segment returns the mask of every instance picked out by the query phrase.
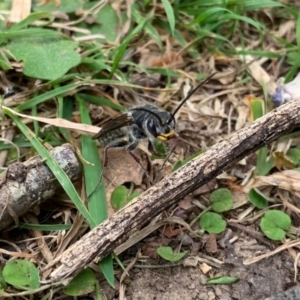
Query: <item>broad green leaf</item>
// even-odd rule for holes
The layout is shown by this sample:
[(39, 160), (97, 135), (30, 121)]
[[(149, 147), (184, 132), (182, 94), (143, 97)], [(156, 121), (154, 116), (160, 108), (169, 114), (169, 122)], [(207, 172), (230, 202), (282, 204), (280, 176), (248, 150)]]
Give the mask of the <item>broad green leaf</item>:
[(261, 229), (265, 235), (269, 238), (273, 240), (281, 240), (285, 235), (287, 230), (290, 228), (291, 224), (291, 220), (289, 216), (281, 211), (277, 210), (269, 210), (264, 216), (261, 220), (260, 225)]
[(200, 220), (200, 226), (210, 233), (214, 233), (216, 234), (220, 233), (224, 231), (226, 227), (226, 221), (222, 219), (222, 217), (218, 214), (210, 212), (206, 212), (208, 213), (203, 214)]
[(290, 148), (287, 152), (287, 154), (286, 154), (294, 163), (295, 164), (299, 164), (300, 162), (300, 149), (296, 148)]
[(136, 192), (130, 193), (130, 192), (124, 185), (120, 185), (115, 188), (111, 195), (111, 203), (114, 208), (114, 209), (118, 210), (124, 206), (128, 203), (135, 198), (140, 195), (140, 192)]
[(4, 60), (0, 59), (0, 69), (4, 70), (4, 71), (8, 70), (13, 69), (9, 62), (8, 62)]
[(89, 268), (83, 270), (74, 278), (72, 280), (66, 287), (64, 290), (64, 293), (71, 296), (77, 296), (86, 295), (93, 292), (95, 290), (96, 278), (96, 277), (93, 271)]
[(120, 185), (115, 188), (111, 195), (111, 203), (113, 207), (117, 210), (118, 210), (126, 204), (128, 190), (127, 189), (124, 185)]
[(210, 196), (210, 200), (212, 203), (212, 209), (216, 212), (222, 212), (230, 210), (233, 206), (233, 200), (231, 192), (227, 189), (225, 188), (221, 188), (212, 192)]
[(33, 263), (27, 260), (15, 259), (14, 259), (7, 262), (3, 270), (3, 276), (6, 282), (16, 287), (24, 287), (32, 289), (36, 289), (40, 286), (39, 275), (38, 269), (36, 267)]
[(74, 50), (79, 46), (77, 42), (65, 40), (56, 40), (52, 41), (48, 40), (39, 40), (35, 39), (28, 39), (10, 43), (7, 47), (12, 53), (18, 61), (24, 61), (24, 66), (23, 71), (25, 75), (36, 78), (50, 80), (55, 80), (66, 74), (70, 69), (76, 66), (80, 63), (81, 59), (80, 55)]
[(132, 200), (137, 197), (142, 193), (138, 192), (134, 192), (128, 196), (127, 199), (128, 202), (132, 201)]
[(268, 205), (268, 198), (262, 193), (257, 189), (256, 188), (251, 188), (248, 194), (248, 197), (251, 203), (257, 207), (257, 208), (262, 209), (266, 208)]
[(158, 247), (156, 251), (159, 256), (168, 261), (173, 262), (179, 261), (181, 259), (189, 252), (187, 251), (185, 251), (181, 253), (175, 253), (171, 247)]
[(119, 32), (121, 28), (120, 20), (116, 12), (111, 5), (107, 4), (101, 8), (97, 16), (96, 17), (97, 23), (100, 25), (93, 26), (91, 30), (92, 34), (100, 34), (104, 36), (108, 42), (114, 43), (116, 40), (118, 36)]
[(0, 294), (1, 296), (1, 291), (3, 291), (6, 287), (7, 286), (3, 275), (2, 267), (0, 267)]

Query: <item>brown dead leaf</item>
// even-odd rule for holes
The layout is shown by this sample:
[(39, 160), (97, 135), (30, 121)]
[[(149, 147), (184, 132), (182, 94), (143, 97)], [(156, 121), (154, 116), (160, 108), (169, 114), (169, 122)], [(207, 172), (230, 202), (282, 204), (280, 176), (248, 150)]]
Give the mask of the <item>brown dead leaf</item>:
[(176, 227), (172, 224), (168, 225), (164, 228), (163, 233), (165, 237), (170, 238), (171, 238), (178, 235), (181, 231), (181, 229), (179, 228), (174, 228)]
[(213, 179), (204, 185), (198, 188), (192, 192), (192, 195), (193, 197), (208, 193), (213, 191), (214, 190), (217, 183), (217, 179)]
[(228, 85), (233, 83), (236, 79), (236, 71), (237, 70), (233, 69), (229, 71), (222, 72), (222, 77), (219, 78), (220, 83), (222, 83), (224, 85)]
[(203, 264), (200, 264), (200, 269), (204, 275), (205, 274), (206, 274), (213, 268), (205, 263), (201, 263)]
[(242, 191), (238, 189), (239, 190), (232, 190), (233, 203), (233, 207), (236, 208), (240, 207), (248, 203), (249, 203), (248, 196), (248, 194), (244, 192), (244, 190)]
[(185, 210), (187, 210), (193, 207), (194, 206), (191, 201), (192, 201), (192, 198), (190, 196), (186, 196), (183, 200), (179, 202), (179, 207)]
[[(104, 177), (108, 180), (107, 184), (113, 183), (114, 187), (125, 183), (126, 182), (132, 182), (137, 186), (141, 185), (144, 174), (144, 171), (140, 165), (127, 153), (125, 149), (108, 149), (108, 167), (104, 171)], [(139, 148), (133, 151), (136, 156), (140, 159), (141, 163), (146, 170), (148, 164), (144, 154)]]
[[(144, 172), (140, 165), (127, 153), (125, 149), (109, 149), (108, 154), (108, 166), (104, 170), (103, 178), (106, 188), (106, 197), (107, 201), (108, 215), (111, 216), (115, 213), (115, 211), (110, 202), (112, 192), (114, 191), (115, 187), (123, 184), (126, 182), (133, 182), (136, 186), (140, 186), (142, 183)], [(145, 155), (139, 148), (133, 151), (135, 155), (139, 158), (143, 166), (147, 169), (147, 160), (141, 158)], [(103, 152), (102, 147), (98, 151)], [(101, 155), (103, 157), (102, 152)]]
[(146, 242), (142, 247), (142, 251), (141, 251), (143, 256), (149, 256), (147, 257), (157, 258), (158, 256), (156, 250), (159, 247), (164, 246), (168, 246), (171, 240), (164, 237), (161, 238), (156, 238), (155, 240), (147, 241)]
[(243, 187), (241, 185), (237, 184), (235, 184), (236, 179), (235, 178), (233, 179), (229, 179), (227, 183), (229, 189), (231, 190), (235, 190), (241, 192), (243, 191)]
[(205, 247), (207, 252), (210, 253), (216, 253), (218, 249), (216, 239), (216, 235), (214, 234), (209, 234), (208, 238), (207, 239)]
[(181, 55), (178, 53), (174, 51), (166, 51), (162, 56), (160, 53), (154, 52), (155, 51), (150, 52), (145, 49), (141, 50), (142, 58), (141, 56), (140, 63), (141, 65), (151, 67), (163, 67), (178, 68), (184, 65), (184, 61)]
[(247, 121), (249, 116), (250, 110), (248, 106), (241, 103), (236, 108), (238, 115), (236, 122), (235, 129), (236, 131), (241, 129), (245, 125)]
[(162, 57), (154, 58), (152, 62), (152, 66), (155, 67), (165, 67), (167, 66), (172, 68), (176, 68), (182, 66), (184, 63), (182, 56), (177, 53), (173, 51), (170, 51), (170, 53), (167, 53), (165, 52)]
[(245, 187), (245, 190), (249, 190), (252, 188), (256, 187), (275, 186), (288, 191), (293, 192), (300, 192), (300, 171), (294, 170), (286, 170), (284, 171), (275, 173), (271, 175), (267, 176), (259, 176), (257, 177)]

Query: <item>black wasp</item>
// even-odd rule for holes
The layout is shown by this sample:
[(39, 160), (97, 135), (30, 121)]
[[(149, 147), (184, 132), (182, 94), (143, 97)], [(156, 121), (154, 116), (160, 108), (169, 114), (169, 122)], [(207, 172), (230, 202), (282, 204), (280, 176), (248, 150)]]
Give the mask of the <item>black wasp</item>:
[[(151, 153), (157, 154), (154, 143), (156, 139), (165, 142), (171, 139), (177, 139), (178, 137), (175, 131), (175, 115), (183, 105), (197, 89), (207, 82), (212, 77), (217, 73), (213, 73), (203, 81), (187, 95), (187, 96), (178, 106), (173, 113), (167, 111), (150, 104), (140, 105), (128, 109), (126, 113), (116, 118), (107, 121), (103, 125), (100, 131), (91, 138), (95, 139), (99, 139), (100, 145), (104, 147), (104, 158), (103, 167), (106, 168), (108, 164), (108, 150), (111, 148), (125, 148), (127, 152), (142, 168), (149, 179), (149, 175), (147, 171), (141, 164), (139, 159), (132, 151), (137, 148), (140, 141), (144, 139), (148, 139), (148, 148)], [(102, 179), (102, 172), (101, 174), (99, 182), (94, 190), (89, 197), (95, 192)], [(169, 154), (173, 153), (171, 150)]]

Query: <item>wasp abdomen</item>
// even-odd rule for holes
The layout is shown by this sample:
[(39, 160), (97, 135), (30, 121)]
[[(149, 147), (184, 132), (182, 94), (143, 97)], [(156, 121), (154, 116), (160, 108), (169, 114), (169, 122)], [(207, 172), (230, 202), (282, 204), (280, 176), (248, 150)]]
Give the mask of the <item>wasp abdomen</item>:
[(122, 128), (120, 129), (116, 129), (109, 132), (108, 132), (104, 135), (99, 138), (99, 142), (101, 146), (106, 146), (112, 142), (113, 142), (118, 139), (123, 138), (127, 136), (127, 131)]

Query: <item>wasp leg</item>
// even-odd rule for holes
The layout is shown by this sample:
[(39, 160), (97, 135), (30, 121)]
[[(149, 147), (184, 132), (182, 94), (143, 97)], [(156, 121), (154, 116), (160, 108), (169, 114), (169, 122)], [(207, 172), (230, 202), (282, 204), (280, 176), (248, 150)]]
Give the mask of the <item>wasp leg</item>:
[(140, 165), (148, 179), (152, 185), (152, 181), (148, 172), (141, 163), (140, 159), (132, 152), (138, 145), (139, 141), (138, 140), (134, 140), (130, 142), (129, 142), (128, 146), (125, 148), (128, 154), (130, 154), (133, 159)]
[(162, 169), (166, 163), (167, 162), (171, 155), (175, 150), (178, 144), (179, 138), (178, 140), (179, 136), (176, 134), (174, 134), (172, 138), (173, 139), (175, 139), (174, 143), (167, 156), (162, 165)]
[(124, 141), (119, 141), (115, 143), (108, 145), (104, 148), (104, 158), (103, 167), (100, 176), (99, 181), (98, 181), (96, 186), (89, 196), (87, 197), (88, 201), (92, 195), (96, 192), (102, 180), (104, 169), (107, 168), (108, 164), (108, 150), (112, 148), (125, 148), (126, 152), (139, 164), (148, 178), (151, 183), (152, 183), (150, 176), (148, 172), (143, 166), (140, 161), (140, 160), (132, 151), (137, 148), (139, 141), (136, 140), (132, 141), (128, 141), (122, 140)]
[(104, 169), (105, 168), (107, 168), (108, 162), (108, 150), (111, 148), (123, 148), (128, 145), (128, 141), (118, 141), (118, 142), (108, 145), (104, 148), (104, 159), (102, 171), (101, 171), (99, 179), (96, 186), (87, 198), (89, 200), (92, 195), (96, 192), (99, 187), (100, 184), (102, 180)]

